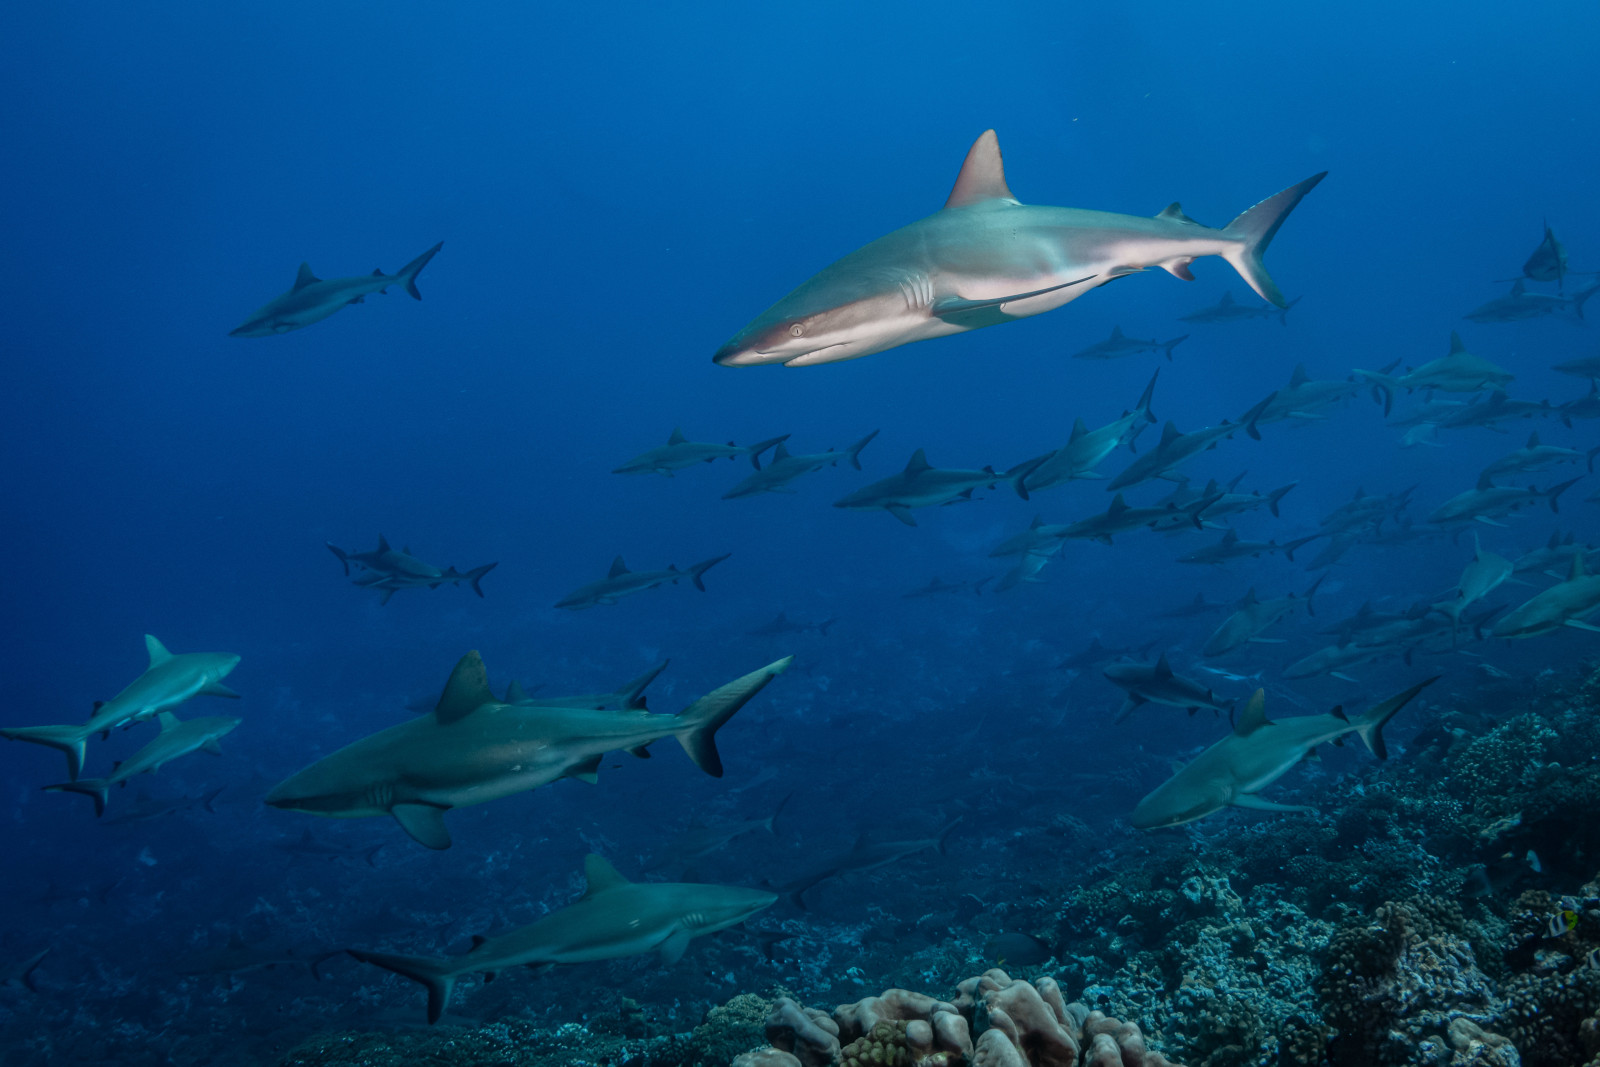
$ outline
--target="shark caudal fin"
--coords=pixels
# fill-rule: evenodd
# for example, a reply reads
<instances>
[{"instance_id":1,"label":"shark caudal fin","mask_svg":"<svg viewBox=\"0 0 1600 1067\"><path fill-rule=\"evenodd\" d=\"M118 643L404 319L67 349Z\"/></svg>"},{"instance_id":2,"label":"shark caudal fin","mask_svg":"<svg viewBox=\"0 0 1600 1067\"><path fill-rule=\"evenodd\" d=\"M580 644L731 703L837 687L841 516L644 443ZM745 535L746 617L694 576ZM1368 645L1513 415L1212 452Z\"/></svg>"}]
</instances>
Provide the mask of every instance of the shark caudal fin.
<instances>
[{"instance_id":1,"label":"shark caudal fin","mask_svg":"<svg viewBox=\"0 0 1600 1067\"><path fill-rule=\"evenodd\" d=\"M343 567L345 576L350 575L350 563L348 555L345 551L330 542L325 542L326 546L340 561Z\"/></svg>"},{"instance_id":2,"label":"shark caudal fin","mask_svg":"<svg viewBox=\"0 0 1600 1067\"><path fill-rule=\"evenodd\" d=\"M854 468L858 471L862 470L859 458L860 452L879 434L880 430L875 430L851 446L846 451L846 455Z\"/></svg>"},{"instance_id":3,"label":"shark caudal fin","mask_svg":"<svg viewBox=\"0 0 1600 1067\"><path fill-rule=\"evenodd\" d=\"M1375 706L1363 714L1352 723L1360 737L1374 755L1380 759L1387 759L1387 750L1381 733L1383 726L1423 689L1437 681L1440 676L1434 676Z\"/></svg>"},{"instance_id":4,"label":"shark caudal fin","mask_svg":"<svg viewBox=\"0 0 1600 1067\"><path fill-rule=\"evenodd\" d=\"M62 725L56 726L19 727L0 729L0 737L46 745L62 751L67 759L69 780L76 781L81 771L85 755L86 740L89 735L85 727L79 726Z\"/></svg>"},{"instance_id":5,"label":"shark caudal fin","mask_svg":"<svg viewBox=\"0 0 1600 1067\"><path fill-rule=\"evenodd\" d=\"M730 557L732 553L727 553L717 557L697 563L687 568L685 572L691 579L695 587L701 592L705 592L706 588L702 579L704 574L712 567Z\"/></svg>"},{"instance_id":6,"label":"shark caudal fin","mask_svg":"<svg viewBox=\"0 0 1600 1067\"><path fill-rule=\"evenodd\" d=\"M93 799L96 817L103 815L108 798L110 784L107 779L95 778L78 780L43 787L44 791L73 792L89 796Z\"/></svg>"},{"instance_id":7,"label":"shark caudal fin","mask_svg":"<svg viewBox=\"0 0 1600 1067\"><path fill-rule=\"evenodd\" d=\"M416 277L442 247L442 242L440 242L401 268L395 277L401 283L405 290L413 299L422 300L421 294L415 283Z\"/></svg>"},{"instance_id":8,"label":"shark caudal fin","mask_svg":"<svg viewBox=\"0 0 1600 1067\"><path fill-rule=\"evenodd\" d=\"M1266 270L1263 256L1283 222L1304 196L1324 178L1327 172L1321 172L1247 209L1223 229L1223 235L1238 242L1222 255L1259 296L1281 309L1286 309L1289 304Z\"/></svg>"},{"instance_id":9,"label":"shark caudal fin","mask_svg":"<svg viewBox=\"0 0 1600 1067\"><path fill-rule=\"evenodd\" d=\"M793 657L789 656L729 683L698 699L677 716L682 722L675 735L686 752L699 768L713 777L722 777L723 766L715 744L715 732L773 679L792 663Z\"/></svg>"},{"instance_id":10,"label":"shark caudal fin","mask_svg":"<svg viewBox=\"0 0 1600 1067\"><path fill-rule=\"evenodd\" d=\"M1173 357L1173 350L1191 335L1185 334L1163 343L1159 346L1168 361L1172 361Z\"/></svg>"},{"instance_id":11,"label":"shark caudal fin","mask_svg":"<svg viewBox=\"0 0 1600 1067\"><path fill-rule=\"evenodd\" d=\"M480 584L482 578L498 565L497 561L473 569L460 575L458 580L467 581L473 590L480 598L485 597Z\"/></svg>"},{"instance_id":12,"label":"shark caudal fin","mask_svg":"<svg viewBox=\"0 0 1600 1067\"><path fill-rule=\"evenodd\" d=\"M427 988L428 996L427 1017L430 1024L437 1022L448 1005L457 975L451 967L452 960L372 952L349 949L348 954L359 961L375 965L423 984Z\"/></svg>"}]
</instances>

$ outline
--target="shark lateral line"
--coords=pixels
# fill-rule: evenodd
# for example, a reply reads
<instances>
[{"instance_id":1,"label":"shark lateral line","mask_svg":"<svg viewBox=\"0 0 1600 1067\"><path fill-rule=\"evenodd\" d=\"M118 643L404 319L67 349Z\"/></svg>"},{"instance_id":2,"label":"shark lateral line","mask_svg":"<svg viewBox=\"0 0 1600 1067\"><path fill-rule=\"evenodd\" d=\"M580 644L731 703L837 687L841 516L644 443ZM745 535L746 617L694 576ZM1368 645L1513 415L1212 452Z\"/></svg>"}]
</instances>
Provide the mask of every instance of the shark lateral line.
<instances>
[{"instance_id":1,"label":"shark lateral line","mask_svg":"<svg viewBox=\"0 0 1600 1067\"><path fill-rule=\"evenodd\" d=\"M267 805L326 817L349 818L389 815L416 841L434 850L451 847L443 816L452 808L473 805L528 791L567 776L595 783L603 754L623 749L643 759L650 744L667 737L676 738L696 765L715 778L724 772L715 741L716 731L793 661L789 656L741 677L696 700L675 717L643 711L525 705L493 698L481 656L474 650L459 660L432 714L423 715L351 743L278 784L265 797Z\"/></svg>"},{"instance_id":2,"label":"shark lateral line","mask_svg":"<svg viewBox=\"0 0 1600 1067\"><path fill-rule=\"evenodd\" d=\"M944 209L876 240L823 269L749 323L714 354L714 362L728 367L779 364L795 367L853 359L917 341L978 329L1051 311L1116 278L1157 266L1184 280L1193 280L1189 265L1200 256L1224 257L1263 299L1281 309L1289 305L1265 269L1262 256L1291 210L1326 174L1318 174L1251 207L1221 230L1196 223L1175 202L1153 217L1019 203L1007 185L997 135L989 129L972 145Z\"/></svg>"},{"instance_id":3,"label":"shark lateral line","mask_svg":"<svg viewBox=\"0 0 1600 1067\"><path fill-rule=\"evenodd\" d=\"M324 280L316 277L308 263L301 264L292 288L259 308L241 325L228 333L232 337L249 338L273 336L306 327L329 317L348 305L363 303L367 295L385 293L390 285L399 285L415 300L422 300L415 278L443 246L441 241L390 276L377 268L369 275Z\"/></svg>"},{"instance_id":4,"label":"shark lateral line","mask_svg":"<svg viewBox=\"0 0 1600 1067\"><path fill-rule=\"evenodd\" d=\"M437 958L348 950L355 959L379 966L424 985L428 993L428 1021L436 1023L449 1003L457 980L463 975L483 971L486 981L510 966L538 967L614 959L655 952L665 966L678 962L693 939L733 927L777 901L775 893L738 887L702 884L630 882L602 857L590 853L585 860L586 891L577 901L517 930L496 937L474 936L472 950L459 957Z\"/></svg>"},{"instance_id":5,"label":"shark lateral line","mask_svg":"<svg viewBox=\"0 0 1600 1067\"><path fill-rule=\"evenodd\" d=\"M1265 715L1263 690L1257 689L1229 735L1211 746L1137 804L1130 821L1136 829L1154 829L1175 826L1205 817L1230 806L1272 812L1313 811L1307 806L1278 804L1261 798L1258 793L1314 753L1322 743L1341 743L1344 736L1355 731L1379 760L1388 758L1381 728L1425 687L1438 680L1436 675L1350 719L1340 707L1327 714L1302 716L1270 722Z\"/></svg>"}]
</instances>

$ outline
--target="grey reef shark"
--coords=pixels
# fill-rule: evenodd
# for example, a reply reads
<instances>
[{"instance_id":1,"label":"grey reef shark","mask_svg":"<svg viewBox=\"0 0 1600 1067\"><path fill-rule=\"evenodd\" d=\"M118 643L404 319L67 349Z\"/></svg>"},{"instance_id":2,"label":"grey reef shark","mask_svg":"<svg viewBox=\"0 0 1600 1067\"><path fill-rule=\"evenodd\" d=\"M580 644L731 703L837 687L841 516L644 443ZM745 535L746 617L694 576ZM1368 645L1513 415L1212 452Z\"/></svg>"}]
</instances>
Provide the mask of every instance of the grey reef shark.
<instances>
[{"instance_id":1,"label":"grey reef shark","mask_svg":"<svg viewBox=\"0 0 1600 1067\"><path fill-rule=\"evenodd\" d=\"M554 607L572 610L581 610L600 605L614 604L623 597L652 589L667 583L676 584L684 577L688 577L697 590L706 592L703 576L711 567L729 558L731 552L701 562L681 570L674 564L663 570L643 571L629 571L621 555L616 556L606 577L582 586L556 603Z\"/></svg>"},{"instance_id":2,"label":"grey reef shark","mask_svg":"<svg viewBox=\"0 0 1600 1067\"><path fill-rule=\"evenodd\" d=\"M702 463L710 464L723 457L732 460L744 455L749 455L759 468L759 456L764 452L782 444L790 435L786 434L747 446L739 446L733 442L722 444L689 441L679 428L675 428L664 445L647 450L614 469L611 473L628 475L652 473L672 477L676 471L687 469Z\"/></svg>"},{"instance_id":3,"label":"grey reef shark","mask_svg":"<svg viewBox=\"0 0 1600 1067\"><path fill-rule=\"evenodd\" d=\"M390 285L400 285L413 299L422 300L415 278L443 246L440 242L391 275L377 268L369 275L324 280L316 277L308 263L301 264L292 288L259 308L242 324L230 332L228 336L244 338L268 337L293 331L324 320L349 305L363 303L367 295L385 293Z\"/></svg>"},{"instance_id":4,"label":"grey reef shark","mask_svg":"<svg viewBox=\"0 0 1600 1067\"><path fill-rule=\"evenodd\" d=\"M983 328L1051 311L1112 280L1156 266L1191 281L1190 265L1196 257L1221 256L1265 300L1281 309L1289 305L1265 269L1262 257L1288 214L1326 174L1318 174L1254 205L1220 230L1193 221L1176 202L1153 217L1019 203L1007 185L997 135L989 129L971 147L943 209L874 241L826 267L746 325L714 354L714 362L726 366L784 365L794 367L854 359L913 342Z\"/></svg>"}]
</instances>

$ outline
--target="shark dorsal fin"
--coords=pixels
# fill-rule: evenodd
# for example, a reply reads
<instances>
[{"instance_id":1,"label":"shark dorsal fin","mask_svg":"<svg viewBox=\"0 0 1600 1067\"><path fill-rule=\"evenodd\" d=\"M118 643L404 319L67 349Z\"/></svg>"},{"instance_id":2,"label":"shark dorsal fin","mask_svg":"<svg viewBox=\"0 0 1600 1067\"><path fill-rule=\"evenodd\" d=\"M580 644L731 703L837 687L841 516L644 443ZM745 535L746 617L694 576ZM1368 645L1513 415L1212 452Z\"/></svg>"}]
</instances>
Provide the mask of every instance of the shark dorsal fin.
<instances>
[{"instance_id":1,"label":"shark dorsal fin","mask_svg":"<svg viewBox=\"0 0 1600 1067\"><path fill-rule=\"evenodd\" d=\"M1242 603L1246 605L1252 605L1258 603L1258 598L1254 587L1250 587L1245 596Z\"/></svg>"},{"instance_id":2,"label":"shark dorsal fin","mask_svg":"<svg viewBox=\"0 0 1600 1067\"><path fill-rule=\"evenodd\" d=\"M1088 432L1086 424L1081 416L1075 420L1069 441L1076 441Z\"/></svg>"},{"instance_id":3,"label":"shark dorsal fin","mask_svg":"<svg viewBox=\"0 0 1600 1067\"><path fill-rule=\"evenodd\" d=\"M145 638L150 668L154 668L172 659L172 655L162 643L161 641L152 635L146 634Z\"/></svg>"},{"instance_id":4,"label":"shark dorsal fin","mask_svg":"<svg viewBox=\"0 0 1600 1067\"><path fill-rule=\"evenodd\" d=\"M955 184L944 206L948 208L962 207L988 200L1016 200L1006 183L1002 158L995 131L991 129L982 133L969 150Z\"/></svg>"},{"instance_id":5,"label":"shark dorsal fin","mask_svg":"<svg viewBox=\"0 0 1600 1067\"><path fill-rule=\"evenodd\" d=\"M1230 291L1225 291L1219 302L1219 306L1230 307L1235 304Z\"/></svg>"},{"instance_id":6,"label":"shark dorsal fin","mask_svg":"<svg viewBox=\"0 0 1600 1067\"><path fill-rule=\"evenodd\" d=\"M1222 542L1223 545L1233 545L1239 540L1238 533L1234 530L1230 529L1223 535Z\"/></svg>"},{"instance_id":7,"label":"shark dorsal fin","mask_svg":"<svg viewBox=\"0 0 1600 1067\"><path fill-rule=\"evenodd\" d=\"M166 732L176 728L181 723L171 711L160 711L157 716L161 732Z\"/></svg>"},{"instance_id":8,"label":"shark dorsal fin","mask_svg":"<svg viewBox=\"0 0 1600 1067\"><path fill-rule=\"evenodd\" d=\"M1537 431L1532 431L1525 447L1530 450L1540 447L1540 440Z\"/></svg>"},{"instance_id":9,"label":"shark dorsal fin","mask_svg":"<svg viewBox=\"0 0 1600 1067\"><path fill-rule=\"evenodd\" d=\"M322 280L315 276L308 263L303 262L298 269L297 276L292 291L297 292L306 287L320 282Z\"/></svg>"},{"instance_id":10,"label":"shark dorsal fin","mask_svg":"<svg viewBox=\"0 0 1600 1067\"><path fill-rule=\"evenodd\" d=\"M608 573L608 578L614 578L624 574L629 573L622 556L619 555L615 557Z\"/></svg>"},{"instance_id":11,"label":"shark dorsal fin","mask_svg":"<svg viewBox=\"0 0 1600 1067\"><path fill-rule=\"evenodd\" d=\"M1169 421L1165 424L1160 444L1164 446L1183 436L1173 422Z\"/></svg>"},{"instance_id":12,"label":"shark dorsal fin","mask_svg":"<svg viewBox=\"0 0 1600 1067\"><path fill-rule=\"evenodd\" d=\"M1043 525L1042 515L1036 514L1030 525L1030 530L1038 528Z\"/></svg>"},{"instance_id":13,"label":"shark dorsal fin","mask_svg":"<svg viewBox=\"0 0 1600 1067\"><path fill-rule=\"evenodd\" d=\"M1477 482L1475 488L1480 491L1490 489L1495 487L1492 481L1492 477L1488 471L1480 474Z\"/></svg>"},{"instance_id":14,"label":"shark dorsal fin","mask_svg":"<svg viewBox=\"0 0 1600 1067\"><path fill-rule=\"evenodd\" d=\"M1344 711L1342 705L1333 707L1329 714L1342 721L1349 721L1348 717Z\"/></svg>"},{"instance_id":15,"label":"shark dorsal fin","mask_svg":"<svg viewBox=\"0 0 1600 1067\"><path fill-rule=\"evenodd\" d=\"M924 449L919 448L910 458L903 471L908 474L917 474L932 468L926 458Z\"/></svg>"},{"instance_id":16,"label":"shark dorsal fin","mask_svg":"<svg viewBox=\"0 0 1600 1067\"><path fill-rule=\"evenodd\" d=\"M1303 385L1309 380L1309 376L1303 363L1298 363L1294 369L1291 375L1289 386L1292 389L1297 388Z\"/></svg>"},{"instance_id":17,"label":"shark dorsal fin","mask_svg":"<svg viewBox=\"0 0 1600 1067\"><path fill-rule=\"evenodd\" d=\"M1586 575L1585 563L1585 552L1578 550L1573 552L1572 557L1572 565L1568 581L1576 581L1582 578Z\"/></svg>"},{"instance_id":18,"label":"shark dorsal fin","mask_svg":"<svg viewBox=\"0 0 1600 1067\"><path fill-rule=\"evenodd\" d=\"M439 723L447 724L459 721L484 705L495 702L488 684L486 669L479 653L475 649L463 656L454 669L435 708L435 714Z\"/></svg>"},{"instance_id":19,"label":"shark dorsal fin","mask_svg":"<svg viewBox=\"0 0 1600 1067\"><path fill-rule=\"evenodd\" d=\"M1452 330L1450 340L1450 346L1448 354L1452 356L1461 354L1466 352L1464 343L1458 332Z\"/></svg>"},{"instance_id":20,"label":"shark dorsal fin","mask_svg":"<svg viewBox=\"0 0 1600 1067\"><path fill-rule=\"evenodd\" d=\"M606 890L630 884L609 862L599 855L591 853L585 856L584 871L586 883L585 898L589 897Z\"/></svg>"},{"instance_id":21,"label":"shark dorsal fin","mask_svg":"<svg viewBox=\"0 0 1600 1067\"><path fill-rule=\"evenodd\" d=\"M1510 294L1514 297L1519 297L1525 294L1526 287L1524 281L1519 278L1514 283Z\"/></svg>"},{"instance_id":22,"label":"shark dorsal fin","mask_svg":"<svg viewBox=\"0 0 1600 1067\"><path fill-rule=\"evenodd\" d=\"M527 694L519 681L513 679L509 684L506 691L505 704L520 704L526 702L528 698Z\"/></svg>"},{"instance_id":23,"label":"shark dorsal fin","mask_svg":"<svg viewBox=\"0 0 1600 1067\"><path fill-rule=\"evenodd\" d=\"M1173 672L1165 652L1163 652L1154 668L1155 675L1159 678L1172 678Z\"/></svg>"},{"instance_id":24,"label":"shark dorsal fin","mask_svg":"<svg viewBox=\"0 0 1600 1067\"><path fill-rule=\"evenodd\" d=\"M686 443L686 439L682 433L680 428L675 427L668 439L668 445L676 445Z\"/></svg>"},{"instance_id":25,"label":"shark dorsal fin","mask_svg":"<svg viewBox=\"0 0 1600 1067\"><path fill-rule=\"evenodd\" d=\"M790 453L786 446L786 443L780 441L775 447L772 456L773 461L789 458Z\"/></svg>"},{"instance_id":26,"label":"shark dorsal fin","mask_svg":"<svg viewBox=\"0 0 1600 1067\"><path fill-rule=\"evenodd\" d=\"M1118 326L1114 326L1109 339L1114 341L1123 339L1124 335L1120 328L1119 324Z\"/></svg>"},{"instance_id":27,"label":"shark dorsal fin","mask_svg":"<svg viewBox=\"0 0 1600 1067\"><path fill-rule=\"evenodd\" d=\"M1265 710L1264 690L1258 689L1251 697L1234 728L1235 736L1247 737L1262 727L1273 725L1266 717Z\"/></svg>"},{"instance_id":28,"label":"shark dorsal fin","mask_svg":"<svg viewBox=\"0 0 1600 1067\"><path fill-rule=\"evenodd\" d=\"M1108 515L1117 515L1127 510L1128 506L1122 493L1118 493L1114 498L1108 510Z\"/></svg>"},{"instance_id":29,"label":"shark dorsal fin","mask_svg":"<svg viewBox=\"0 0 1600 1067\"><path fill-rule=\"evenodd\" d=\"M1155 216L1156 218L1198 225L1195 221L1184 213L1179 202L1173 202Z\"/></svg>"},{"instance_id":30,"label":"shark dorsal fin","mask_svg":"<svg viewBox=\"0 0 1600 1067\"><path fill-rule=\"evenodd\" d=\"M387 541L385 536L380 532L378 536L378 545L374 552L381 553L386 553L392 551L391 547Z\"/></svg>"}]
</instances>

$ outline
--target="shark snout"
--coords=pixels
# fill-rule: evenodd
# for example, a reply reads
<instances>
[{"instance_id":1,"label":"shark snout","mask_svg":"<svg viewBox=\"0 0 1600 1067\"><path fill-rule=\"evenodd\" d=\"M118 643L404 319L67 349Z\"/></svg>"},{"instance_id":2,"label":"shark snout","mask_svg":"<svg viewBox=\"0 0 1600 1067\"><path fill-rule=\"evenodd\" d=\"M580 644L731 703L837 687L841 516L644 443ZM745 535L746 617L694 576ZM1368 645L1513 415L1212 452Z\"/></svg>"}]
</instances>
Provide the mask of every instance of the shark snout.
<instances>
[{"instance_id":1,"label":"shark snout","mask_svg":"<svg viewBox=\"0 0 1600 1067\"><path fill-rule=\"evenodd\" d=\"M722 366L753 366L769 362L771 357L764 356L736 339L720 347L713 357L713 362Z\"/></svg>"}]
</instances>

